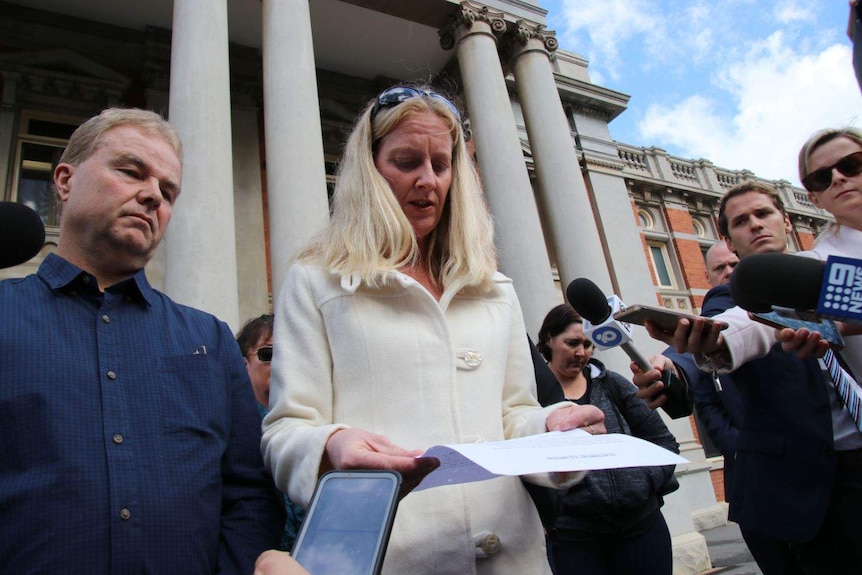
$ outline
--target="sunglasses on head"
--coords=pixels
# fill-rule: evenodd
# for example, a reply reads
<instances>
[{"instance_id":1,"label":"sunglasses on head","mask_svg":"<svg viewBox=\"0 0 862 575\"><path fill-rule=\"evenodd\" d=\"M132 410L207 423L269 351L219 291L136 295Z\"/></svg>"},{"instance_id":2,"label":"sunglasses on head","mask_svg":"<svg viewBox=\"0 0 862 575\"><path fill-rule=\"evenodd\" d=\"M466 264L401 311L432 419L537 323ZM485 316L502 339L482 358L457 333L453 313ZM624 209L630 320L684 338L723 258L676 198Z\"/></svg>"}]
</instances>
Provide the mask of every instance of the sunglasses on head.
<instances>
[{"instance_id":1,"label":"sunglasses on head","mask_svg":"<svg viewBox=\"0 0 862 575\"><path fill-rule=\"evenodd\" d=\"M248 355L256 355L259 361L266 363L271 362L273 354L273 346L263 346L258 349L254 352L249 353Z\"/></svg>"},{"instance_id":2,"label":"sunglasses on head","mask_svg":"<svg viewBox=\"0 0 862 575\"><path fill-rule=\"evenodd\" d=\"M398 86L385 90L379 94L372 109L370 117L372 121L376 117L380 110L399 104L409 99L417 97L426 97L443 103L455 116L460 123L461 117L459 110L450 100L439 94L410 87L402 86Z\"/></svg>"},{"instance_id":3,"label":"sunglasses on head","mask_svg":"<svg viewBox=\"0 0 862 575\"><path fill-rule=\"evenodd\" d=\"M835 168L846 177L852 177L862 173L862 151L858 151L847 155L831 166L821 168L810 173L803 178L802 182L805 188L810 192L821 192L829 188L832 183L832 173Z\"/></svg>"}]
</instances>

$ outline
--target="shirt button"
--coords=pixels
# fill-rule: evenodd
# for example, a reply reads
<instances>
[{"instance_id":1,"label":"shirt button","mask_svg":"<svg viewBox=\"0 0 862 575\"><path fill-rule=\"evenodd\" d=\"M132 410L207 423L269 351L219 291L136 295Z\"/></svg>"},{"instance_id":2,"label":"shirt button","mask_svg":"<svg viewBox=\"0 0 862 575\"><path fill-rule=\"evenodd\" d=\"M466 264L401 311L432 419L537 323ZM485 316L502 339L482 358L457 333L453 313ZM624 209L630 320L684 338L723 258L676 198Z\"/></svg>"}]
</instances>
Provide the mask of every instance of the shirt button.
<instances>
[{"instance_id":1,"label":"shirt button","mask_svg":"<svg viewBox=\"0 0 862 575\"><path fill-rule=\"evenodd\" d=\"M125 508L121 509L121 510L119 515L122 520L126 520L130 519L131 515L131 513L129 509Z\"/></svg>"},{"instance_id":2,"label":"shirt button","mask_svg":"<svg viewBox=\"0 0 862 575\"><path fill-rule=\"evenodd\" d=\"M85 276L87 275L83 276L82 281L85 285L89 285L91 281L89 276Z\"/></svg>"},{"instance_id":3,"label":"shirt button","mask_svg":"<svg viewBox=\"0 0 862 575\"><path fill-rule=\"evenodd\" d=\"M106 314L101 317L102 321L107 324L111 321L109 316Z\"/></svg>"},{"instance_id":4,"label":"shirt button","mask_svg":"<svg viewBox=\"0 0 862 575\"><path fill-rule=\"evenodd\" d=\"M114 443L119 445L119 444L123 443L124 439L123 435L118 433L117 433L113 435L112 439Z\"/></svg>"},{"instance_id":5,"label":"shirt button","mask_svg":"<svg viewBox=\"0 0 862 575\"><path fill-rule=\"evenodd\" d=\"M475 368L482 364L483 359L482 356L478 351L472 350L467 350L464 355L464 361L466 365L472 368Z\"/></svg>"},{"instance_id":6,"label":"shirt button","mask_svg":"<svg viewBox=\"0 0 862 575\"><path fill-rule=\"evenodd\" d=\"M115 380L117 376L115 372L111 370L108 370L106 376L111 380Z\"/></svg>"}]
</instances>

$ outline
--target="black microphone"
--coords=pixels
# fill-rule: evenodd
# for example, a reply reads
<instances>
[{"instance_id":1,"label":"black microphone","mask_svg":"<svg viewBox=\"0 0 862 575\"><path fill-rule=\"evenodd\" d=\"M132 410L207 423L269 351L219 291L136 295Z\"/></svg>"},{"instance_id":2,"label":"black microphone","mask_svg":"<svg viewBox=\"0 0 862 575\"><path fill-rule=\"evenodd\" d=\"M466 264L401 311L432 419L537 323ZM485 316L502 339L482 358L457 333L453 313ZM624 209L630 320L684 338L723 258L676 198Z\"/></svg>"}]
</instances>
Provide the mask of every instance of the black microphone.
<instances>
[{"instance_id":1,"label":"black microphone","mask_svg":"<svg viewBox=\"0 0 862 575\"><path fill-rule=\"evenodd\" d=\"M0 202L0 269L16 266L29 260L37 254L43 248L45 237L45 230L41 219L38 214L26 205L15 202Z\"/></svg>"},{"instance_id":2,"label":"black microphone","mask_svg":"<svg viewBox=\"0 0 862 575\"><path fill-rule=\"evenodd\" d=\"M731 296L736 304L746 310L759 313L772 311L772 305L799 310L815 309L819 298L825 262L784 253L764 253L746 256L735 267L730 280Z\"/></svg>"},{"instance_id":3,"label":"black microphone","mask_svg":"<svg viewBox=\"0 0 862 575\"><path fill-rule=\"evenodd\" d=\"M570 304L584 319L584 332L598 348L607 349L618 346L645 372L652 370L653 366L633 346L630 326L613 318L615 313L626 308L616 294L608 297L590 279L578 278L570 283L566 291L566 297ZM689 391L687 385L674 376L672 370L664 370L661 379L665 386L661 393L667 395L667 401L662 407L669 416L674 419L690 415L692 411L693 397Z\"/></svg>"},{"instance_id":4,"label":"black microphone","mask_svg":"<svg viewBox=\"0 0 862 575\"><path fill-rule=\"evenodd\" d=\"M862 322L862 260L831 255L825 262L810 258L781 253L753 254L742 259L734 270L730 283L731 293L735 303L744 309L757 313L769 312L776 308L801 311L813 310L821 318L857 323Z\"/></svg>"},{"instance_id":5,"label":"black microphone","mask_svg":"<svg viewBox=\"0 0 862 575\"><path fill-rule=\"evenodd\" d=\"M572 281L567 288L566 293L567 299L574 309L585 319L584 332L594 343L599 349L608 349L619 346L644 371L652 370L652 365L635 349L632 343L631 330L627 324L614 319L613 314L626 307L617 296L606 297L599 287L588 278L579 278Z\"/></svg>"}]
</instances>

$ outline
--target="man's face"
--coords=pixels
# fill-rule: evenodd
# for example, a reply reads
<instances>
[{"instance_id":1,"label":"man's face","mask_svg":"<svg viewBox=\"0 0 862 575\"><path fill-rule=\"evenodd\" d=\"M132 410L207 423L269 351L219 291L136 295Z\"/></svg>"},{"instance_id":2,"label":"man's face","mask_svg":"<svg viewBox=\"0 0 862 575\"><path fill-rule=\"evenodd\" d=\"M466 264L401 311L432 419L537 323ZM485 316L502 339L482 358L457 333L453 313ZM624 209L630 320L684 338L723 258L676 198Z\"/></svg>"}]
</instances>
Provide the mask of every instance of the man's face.
<instances>
[{"instance_id":1,"label":"man's face","mask_svg":"<svg viewBox=\"0 0 862 575\"><path fill-rule=\"evenodd\" d=\"M56 189L62 204L60 243L58 253L84 269L109 275L131 274L144 267L160 243L172 214L172 206L180 191L181 163L173 148L160 137L131 126L118 126L103 134L101 142L91 156L77 165L59 164L54 175Z\"/></svg>"},{"instance_id":2,"label":"man's face","mask_svg":"<svg viewBox=\"0 0 862 575\"><path fill-rule=\"evenodd\" d=\"M725 242L719 242L709 249L706 257L707 279L711 287L727 284L730 280L733 270L739 261L739 257L730 250Z\"/></svg>"},{"instance_id":3,"label":"man's face","mask_svg":"<svg viewBox=\"0 0 862 575\"><path fill-rule=\"evenodd\" d=\"M787 233L792 229L789 220L774 204L770 197L757 191L751 191L731 198L724 207L727 218L729 236L726 240L729 248L735 251L740 258L756 253L784 253L787 249Z\"/></svg>"}]
</instances>

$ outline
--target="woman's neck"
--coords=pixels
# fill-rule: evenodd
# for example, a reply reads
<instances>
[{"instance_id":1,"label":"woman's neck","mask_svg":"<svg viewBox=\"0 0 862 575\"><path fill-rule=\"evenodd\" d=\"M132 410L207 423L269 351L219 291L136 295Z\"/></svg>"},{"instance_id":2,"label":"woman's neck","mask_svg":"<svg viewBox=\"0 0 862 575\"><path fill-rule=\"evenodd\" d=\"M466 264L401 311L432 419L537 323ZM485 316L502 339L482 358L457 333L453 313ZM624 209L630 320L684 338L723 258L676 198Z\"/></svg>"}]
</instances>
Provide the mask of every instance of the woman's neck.
<instances>
[{"instance_id":1,"label":"woman's neck","mask_svg":"<svg viewBox=\"0 0 862 575\"><path fill-rule=\"evenodd\" d=\"M583 371L583 369L575 378L567 377L553 370L552 370L563 390L564 396L567 399L580 399L587 391L587 387L588 381ZM588 368L585 364L584 369Z\"/></svg>"},{"instance_id":2,"label":"woman's neck","mask_svg":"<svg viewBox=\"0 0 862 575\"><path fill-rule=\"evenodd\" d=\"M410 265L400 269L401 272L417 281L421 285L438 301L442 298L443 291L442 287L432 275L430 270L423 257L421 260Z\"/></svg>"}]
</instances>

